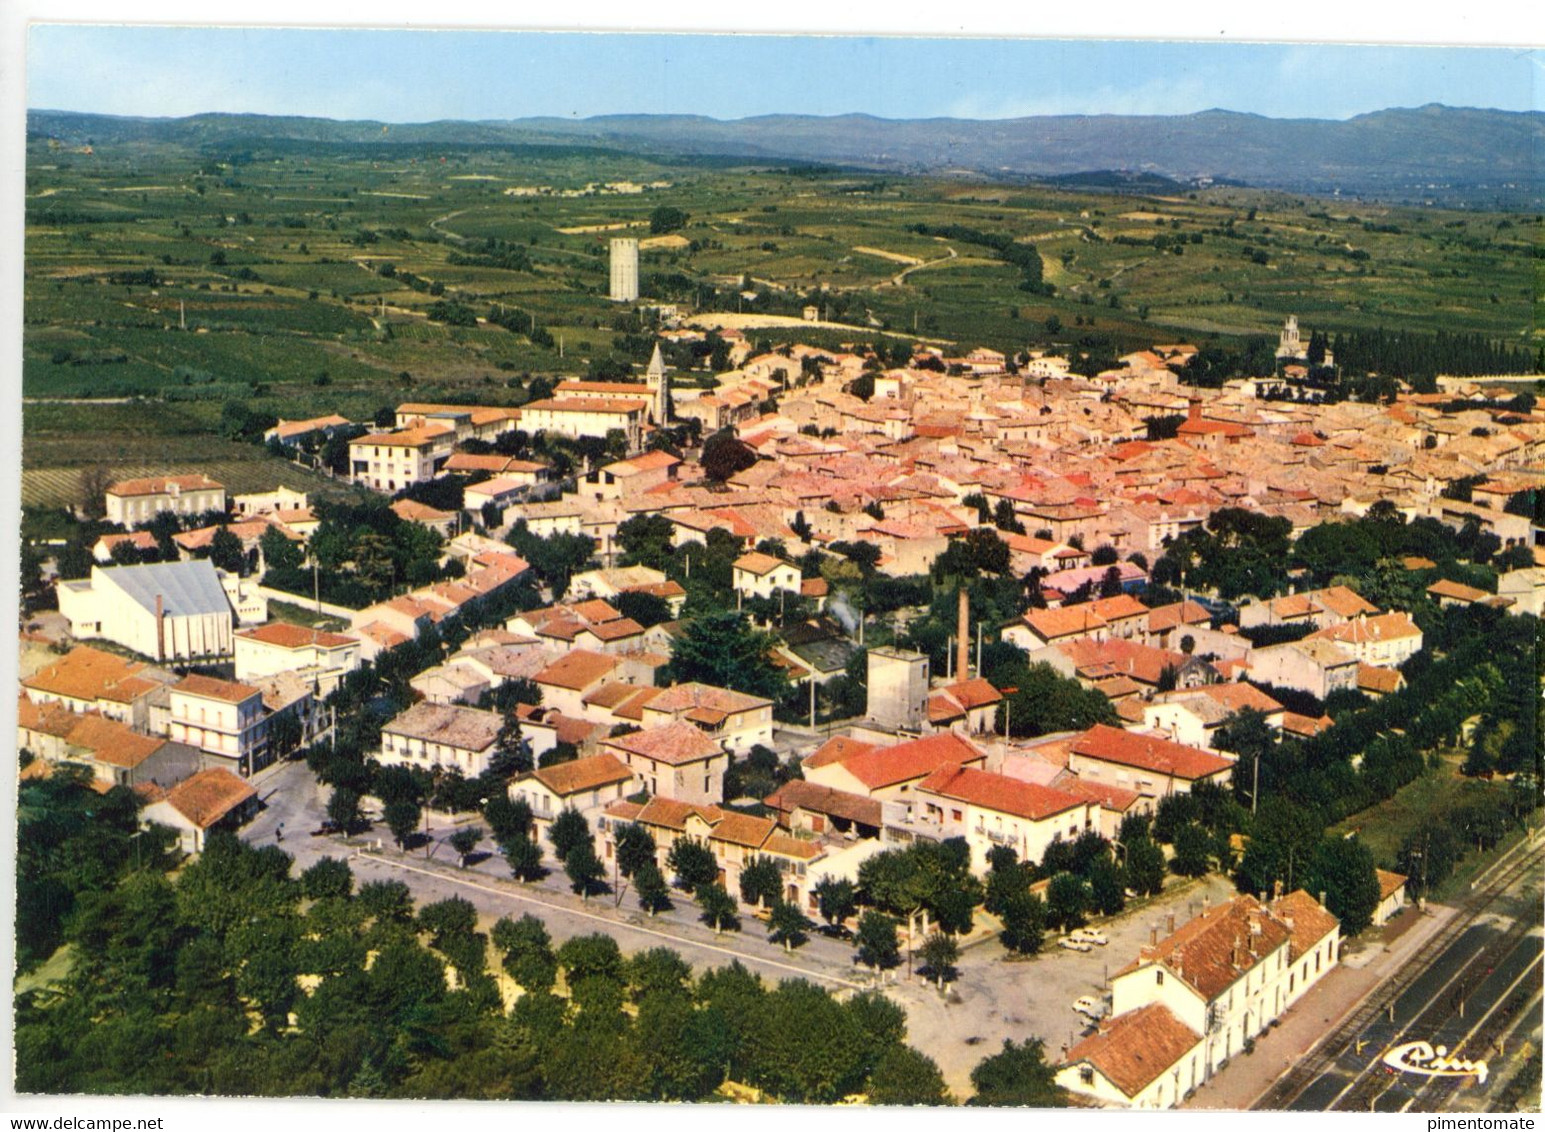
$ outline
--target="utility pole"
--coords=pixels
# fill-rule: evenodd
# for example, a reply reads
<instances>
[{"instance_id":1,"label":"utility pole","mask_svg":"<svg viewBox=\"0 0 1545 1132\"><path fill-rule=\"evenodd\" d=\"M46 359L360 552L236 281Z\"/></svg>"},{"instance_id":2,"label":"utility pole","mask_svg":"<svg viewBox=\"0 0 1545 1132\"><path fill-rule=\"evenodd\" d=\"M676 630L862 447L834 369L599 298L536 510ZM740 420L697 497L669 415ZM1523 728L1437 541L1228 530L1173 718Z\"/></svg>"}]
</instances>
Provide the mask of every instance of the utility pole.
<instances>
[{"instance_id":1,"label":"utility pole","mask_svg":"<svg viewBox=\"0 0 1545 1132\"><path fill-rule=\"evenodd\" d=\"M814 670L812 669L808 680L809 694L809 716L810 726L813 730L816 725L816 683Z\"/></svg>"}]
</instances>

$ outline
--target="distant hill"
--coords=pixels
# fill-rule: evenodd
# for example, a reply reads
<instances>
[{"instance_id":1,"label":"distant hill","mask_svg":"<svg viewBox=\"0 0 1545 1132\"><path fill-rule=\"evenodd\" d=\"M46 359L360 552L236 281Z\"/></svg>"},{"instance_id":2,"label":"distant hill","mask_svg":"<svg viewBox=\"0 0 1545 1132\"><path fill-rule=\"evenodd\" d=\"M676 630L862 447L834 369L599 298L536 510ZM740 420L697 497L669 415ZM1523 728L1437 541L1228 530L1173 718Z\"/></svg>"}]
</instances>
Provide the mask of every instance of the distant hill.
<instances>
[{"instance_id":1,"label":"distant hill","mask_svg":"<svg viewBox=\"0 0 1545 1132\"><path fill-rule=\"evenodd\" d=\"M687 115L610 115L577 120L551 118L406 124L254 115L206 114L177 119L130 118L36 110L28 115L29 136L103 144L140 141L222 146L278 139L315 142L467 146L568 144L673 157L719 155L766 161L803 161L890 172L967 174L997 179L1062 179L1081 186L1160 191L1165 183L1238 183L1287 191L1539 208L1545 175L1545 113L1428 106L1415 109L1389 109L1341 121L1271 118L1219 110L1179 116L1055 116L1000 120L893 120L858 114L827 117L776 115L729 121Z\"/></svg>"}]
</instances>

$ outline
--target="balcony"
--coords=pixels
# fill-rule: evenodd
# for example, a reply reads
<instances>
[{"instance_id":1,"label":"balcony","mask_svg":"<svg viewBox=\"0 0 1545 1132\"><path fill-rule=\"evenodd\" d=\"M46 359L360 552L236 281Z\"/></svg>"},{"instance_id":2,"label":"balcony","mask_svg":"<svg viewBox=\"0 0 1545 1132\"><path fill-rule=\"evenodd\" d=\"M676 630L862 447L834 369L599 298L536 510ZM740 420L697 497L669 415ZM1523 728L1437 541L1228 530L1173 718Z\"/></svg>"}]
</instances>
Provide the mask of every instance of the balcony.
<instances>
[{"instance_id":1,"label":"balcony","mask_svg":"<svg viewBox=\"0 0 1545 1132\"><path fill-rule=\"evenodd\" d=\"M978 825L972 832L977 835L985 837L996 845L1003 845L1014 846L1020 841L1017 835L1008 832L990 829L984 826Z\"/></svg>"}]
</instances>

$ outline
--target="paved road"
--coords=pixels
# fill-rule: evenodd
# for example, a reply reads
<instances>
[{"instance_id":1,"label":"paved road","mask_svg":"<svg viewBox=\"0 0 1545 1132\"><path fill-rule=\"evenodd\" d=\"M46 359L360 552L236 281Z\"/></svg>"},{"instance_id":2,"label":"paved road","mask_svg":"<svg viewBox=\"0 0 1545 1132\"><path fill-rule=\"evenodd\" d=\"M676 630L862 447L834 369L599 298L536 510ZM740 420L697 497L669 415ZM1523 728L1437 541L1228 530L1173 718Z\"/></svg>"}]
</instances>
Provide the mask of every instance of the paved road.
<instances>
[{"instance_id":1,"label":"paved road","mask_svg":"<svg viewBox=\"0 0 1545 1132\"><path fill-rule=\"evenodd\" d=\"M282 763L262 773L254 780L265 807L241 834L253 844L273 844L281 821L285 830L281 847L294 856L296 874L323 857L347 858L359 883L377 879L401 879L420 904L459 894L475 904L484 931L500 916L533 913L542 918L556 942L601 930L614 936L626 952L668 945L700 971L739 960L769 981L804 976L838 991L876 985L868 970L854 965L852 945L813 933L807 943L790 954L767 942L764 925L743 915L743 930L717 936L697 921L695 905L679 897L673 910L652 919L639 911L631 892L582 900L570 893L561 870L534 886L513 882L501 857L493 854L462 870L442 839L464 822L432 814L430 852L398 853L380 828L350 840L309 836L324 821L328 788L320 787L303 763ZM1153 932L1168 933L1171 915L1177 923L1233 893L1227 881L1216 877L1197 882L1178 881L1164 893L1103 924L1111 943L1084 954L1062 950L1050 936L1043 954L1028 960L1011 960L994 936L965 947L947 995L907 972L907 964L882 976L879 988L907 1010L910 1042L933 1057L956 1095L969 1096L969 1072L1006 1039L1042 1038L1050 1058L1077 1039L1086 1024L1070 1007L1077 996L1103 994L1110 974L1131 961ZM387 843L380 853L369 851L378 837Z\"/></svg>"},{"instance_id":2,"label":"paved road","mask_svg":"<svg viewBox=\"0 0 1545 1132\"><path fill-rule=\"evenodd\" d=\"M416 901L424 903L459 894L476 905L484 931L501 916L533 913L543 918L556 941L603 930L616 936L625 952L671 945L698 969L722 966L738 958L771 979L806 977L841 989L868 985L867 973L854 966L852 946L816 935L791 955L765 940L765 927L749 915L742 916L743 931L718 936L697 921L695 904L678 894L675 908L652 919L640 911L629 891L582 900L569 891L566 879L554 861L547 862L554 871L541 883L522 885L512 880L501 856L487 854L463 870L443 838L469 821L430 814L430 843L407 854L396 850L380 827L352 839L310 835L323 824L328 788L319 786L303 763L283 763L255 780L265 808L241 831L244 839L255 844L278 844L295 858L295 875L325 856L349 860L359 882L391 878L406 882ZM377 839L384 843L380 853L372 851ZM275 839L283 823L283 841Z\"/></svg>"},{"instance_id":3,"label":"paved road","mask_svg":"<svg viewBox=\"0 0 1545 1132\"><path fill-rule=\"evenodd\" d=\"M1540 851L1537 845L1499 871L1496 891L1480 890L1472 915L1460 917L1438 946L1424 950L1394 977L1399 992L1369 1004L1314 1057L1324 1063L1315 1076L1290 1098L1279 1092L1267 1102L1302 1111L1433 1111L1484 1106L1484 1095L1511 1077L1509 1059L1521 1056L1530 1039L1539 1047L1542 956ZM1443 1047L1452 1055L1496 1063L1484 1084L1474 1078L1437 1078L1391 1070L1381 1061L1388 1050L1416 1040Z\"/></svg>"}]
</instances>

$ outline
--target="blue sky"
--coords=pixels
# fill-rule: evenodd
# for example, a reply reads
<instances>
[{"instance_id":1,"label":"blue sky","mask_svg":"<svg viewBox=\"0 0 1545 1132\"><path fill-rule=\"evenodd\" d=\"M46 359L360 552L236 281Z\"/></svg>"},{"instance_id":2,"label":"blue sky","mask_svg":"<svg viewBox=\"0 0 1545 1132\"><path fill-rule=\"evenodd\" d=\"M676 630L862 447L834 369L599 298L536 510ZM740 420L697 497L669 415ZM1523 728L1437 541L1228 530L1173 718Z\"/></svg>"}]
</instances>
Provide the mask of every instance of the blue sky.
<instances>
[{"instance_id":1,"label":"blue sky","mask_svg":"<svg viewBox=\"0 0 1545 1132\"><path fill-rule=\"evenodd\" d=\"M1541 54L1520 49L1113 41L439 31L139 27L36 25L27 39L29 107L171 117L207 111L253 112L401 122L632 113L697 113L723 119L772 113L837 114L857 111L895 118L946 116L989 118L1068 113L1184 113L1216 107L1272 116L1340 119L1387 107L1441 104L1536 110Z\"/></svg>"}]
</instances>

